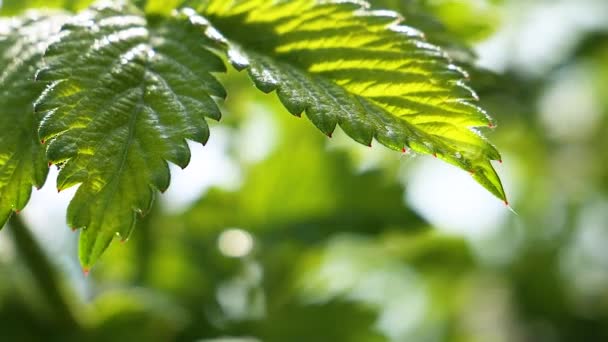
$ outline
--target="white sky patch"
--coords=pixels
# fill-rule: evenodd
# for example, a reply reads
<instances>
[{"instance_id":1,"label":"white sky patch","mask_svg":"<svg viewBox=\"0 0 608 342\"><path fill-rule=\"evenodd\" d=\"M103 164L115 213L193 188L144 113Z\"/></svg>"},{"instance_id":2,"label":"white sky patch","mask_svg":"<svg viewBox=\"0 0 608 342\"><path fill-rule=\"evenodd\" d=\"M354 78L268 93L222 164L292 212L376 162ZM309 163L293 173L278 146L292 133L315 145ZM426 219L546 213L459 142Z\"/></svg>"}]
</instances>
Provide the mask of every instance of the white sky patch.
<instances>
[{"instance_id":1,"label":"white sky patch","mask_svg":"<svg viewBox=\"0 0 608 342\"><path fill-rule=\"evenodd\" d=\"M58 194L56 180L58 172L57 167L52 166L49 173L46 183L41 190L33 190L31 199L26 207L20 215L23 215L24 220L33 231L34 235L40 240L45 248L50 254L55 255L66 253L66 251L73 247L68 241L71 236L75 234L66 224L66 214L68 205L77 190L78 186L73 187L62 191Z\"/></svg>"},{"instance_id":2,"label":"white sky patch","mask_svg":"<svg viewBox=\"0 0 608 342\"><path fill-rule=\"evenodd\" d=\"M461 235L470 238L477 238L491 235L502 225L511 213L504 203L495 197L478 183L466 172L433 158L423 158L411 170L406 188L406 201L414 210L439 230L451 234ZM515 191L507 185L512 184L512 173L502 165L494 165L498 168L511 205L515 202ZM507 157L505 164L509 162Z\"/></svg>"},{"instance_id":3,"label":"white sky patch","mask_svg":"<svg viewBox=\"0 0 608 342\"><path fill-rule=\"evenodd\" d=\"M168 190L159 197L164 207L171 212L176 212L184 209L196 201L212 186L218 186L229 189L236 189L240 184L242 176L238 164L230 158L228 151L233 134L226 128L214 126L208 143L204 146L198 143L189 142L191 153L191 160L189 165L183 170L178 166L171 164L171 184Z\"/></svg>"},{"instance_id":4,"label":"white sky patch","mask_svg":"<svg viewBox=\"0 0 608 342\"><path fill-rule=\"evenodd\" d=\"M608 27L608 1L602 0L555 0L553 1L511 1L505 3L503 24L497 33L476 47L476 51L479 57L478 64L491 70L502 71L510 67L515 67L524 72L540 75L558 63L565 53L574 48L577 42L586 32Z\"/></svg>"},{"instance_id":5,"label":"white sky patch","mask_svg":"<svg viewBox=\"0 0 608 342\"><path fill-rule=\"evenodd\" d=\"M261 161L269 156L276 146L278 133L278 129L274 117L274 112L262 105L253 103L249 110L249 114L242 124L240 133L238 137L238 154L243 160L252 163Z\"/></svg>"}]
</instances>

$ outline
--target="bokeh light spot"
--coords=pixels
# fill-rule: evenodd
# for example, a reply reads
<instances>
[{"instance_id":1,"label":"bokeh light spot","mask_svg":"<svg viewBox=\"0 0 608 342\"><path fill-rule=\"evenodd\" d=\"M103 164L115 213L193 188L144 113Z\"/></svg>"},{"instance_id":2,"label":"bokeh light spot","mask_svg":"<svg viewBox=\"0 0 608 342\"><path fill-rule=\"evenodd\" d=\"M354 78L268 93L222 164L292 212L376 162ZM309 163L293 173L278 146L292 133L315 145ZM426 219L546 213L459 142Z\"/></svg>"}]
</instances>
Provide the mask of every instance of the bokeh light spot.
<instances>
[{"instance_id":1,"label":"bokeh light spot","mask_svg":"<svg viewBox=\"0 0 608 342\"><path fill-rule=\"evenodd\" d=\"M253 237L247 232L241 229L235 228L231 228L223 231L218 238L218 247L221 253L225 255L225 256L238 258L243 257L249 254L253 248L254 242Z\"/></svg>"}]
</instances>

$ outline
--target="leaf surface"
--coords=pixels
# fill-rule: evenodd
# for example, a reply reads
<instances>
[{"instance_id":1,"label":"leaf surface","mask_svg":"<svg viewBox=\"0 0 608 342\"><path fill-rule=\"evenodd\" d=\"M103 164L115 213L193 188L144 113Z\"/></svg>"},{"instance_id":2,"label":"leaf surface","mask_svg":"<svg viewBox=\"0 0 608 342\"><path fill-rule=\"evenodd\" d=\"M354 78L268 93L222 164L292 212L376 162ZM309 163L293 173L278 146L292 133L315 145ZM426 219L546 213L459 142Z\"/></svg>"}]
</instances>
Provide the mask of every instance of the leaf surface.
<instances>
[{"instance_id":1,"label":"leaf surface","mask_svg":"<svg viewBox=\"0 0 608 342\"><path fill-rule=\"evenodd\" d=\"M48 172L48 168L43 147L38 138L35 123L33 103L44 88L44 84L34 82L35 71L41 66L42 55L49 39L58 32L66 17L62 14L43 16L31 13L22 17L0 20L0 228L4 225L12 212L22 210L29 200L33 186L40 188L44 183Z\"/></svg>"},{"instance_id":2,"label":"leaf surface","mask_svg":"<svg viewBox=\"0 0 608 342\"><path fill-rule=\"evenodd\" d=\"M204 117L219 119L220 113L212 97L225 97L224 89L210 73L225 71L224 63L207 48L217 43L206 37L207 25L202 17L179 14L174 17L146 17L135 6L95 8L85 12L62 30L60 39L49 47L45 55L49 66L38 73L38 78L52 83L37 102L37 109L44 114L39 131L41 138L48 141L47 158L62 166L57 183L60 190L81 184L69 206L67 216L70 227L83 228L80 236L79 255L85 271L94 263L117 235L123 240L128 237L136 221L136 213L144 214L150 206L157 190L164 191L169 186L170 176L167 161L186 168L191 155L185 139L203 143L207 141L210 132Z\"/></svg>"},{"instance_id":3,"label":"leaf surface","mask_svg":"<svg viewBox=\"0 0 608 342\"><path fill-rule=\"evenodd\" d=\"M416 30L400 24L400 18L396 13L388 11L369 11L363 1L320 1L310 0L276 1L258 0L238 1L210 0L197 7L229 41L229 60L238 69L246 69L257 87L264 92L276 91L280 100L291 113L298 116L303 112L324 133L330 136L338 124L352 139L369 146L374 139L394 150L410 150L433 155L470 172L479 183L500 199L507 200L502 185L490 161L502 159L497 150L474 127L494 125L486 112L474 104L477 99L475 94L466 84L466 73L454 65L441 49L424 41L422 34Z\"/></svg>"}]
</instances>

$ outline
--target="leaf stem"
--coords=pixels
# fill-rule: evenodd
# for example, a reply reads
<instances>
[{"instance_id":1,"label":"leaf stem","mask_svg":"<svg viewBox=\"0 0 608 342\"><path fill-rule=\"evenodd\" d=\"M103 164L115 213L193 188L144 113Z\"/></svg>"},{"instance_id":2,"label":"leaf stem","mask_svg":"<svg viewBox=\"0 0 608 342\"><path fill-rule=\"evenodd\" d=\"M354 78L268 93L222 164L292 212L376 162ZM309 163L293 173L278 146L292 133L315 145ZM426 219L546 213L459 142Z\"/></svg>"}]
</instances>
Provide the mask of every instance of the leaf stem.
<instances>
[{"instance_id":1,"label":"leaf stem","mask_svg":"<svg viewBox=\"0 0 608 342\"><path fill-rule=\"evenodd\" d=\"M31 231L19 215L13 214L9 221L10 230L14 243L16 249L21 259L29 270L34 278L40 291L46 299L50 308L54 311L56 320L67 328L79 330L81 326L75 314L75 310L72 306L71 302L65 292L65 288L61 284L58 274L41 247L34 237Z\"/></svg>"}]
</instances>

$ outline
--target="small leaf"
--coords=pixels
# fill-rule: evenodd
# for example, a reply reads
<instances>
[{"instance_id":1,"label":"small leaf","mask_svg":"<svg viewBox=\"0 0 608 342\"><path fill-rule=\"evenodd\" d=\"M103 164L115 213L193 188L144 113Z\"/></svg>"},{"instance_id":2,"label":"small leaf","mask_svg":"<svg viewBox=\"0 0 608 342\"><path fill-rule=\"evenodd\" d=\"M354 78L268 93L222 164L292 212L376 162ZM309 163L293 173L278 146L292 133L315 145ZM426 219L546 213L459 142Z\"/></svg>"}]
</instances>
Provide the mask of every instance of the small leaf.
<instances>
[{"instance_id":1,"label":"small leaf","mask_svg":"<svg viewBox=\"0 0 608 342\"><path fill-rule=\"evenodd\" d=\"M117 234L123 239L128 237L135 223L136 215L148 211L157 190L164 191L169 186L170 176L167 161L186 167L191 159L186 139L205 143L210 135L204 116L219 120L220 112L211 96L225 97L224 89L210 73L225 71L224 63L207 48L217 43L204 37L207 27L203 18L181 14L171 17L146 17L135 6L95 8L85 12L62 30L60 40L50 46L45 55L49 66L38 73L39 79L53 82L37 102L37 109L44 113L39 132L41 138L48 141L47 157L54 163L62 163L57 185L59 190L81 184L68 209L68 224L72 227L84 227L80 237L79 254L83 267L88 269L100 256Z\"/></svg>"},{"instance_id":2,"label":"small leaf","mask_svg":"<svg viewBox=\"0 0 608 342\"><path fill-rule=\"evenodd\" d=\"M66 17L62 14L42 16L31 13L23 17L0 20L0 228L4 225L12 212L22 210L29 200L33 186L40 188L44 184L48 171L44 150L37 135L32 104L44 88L44 84L34 82L35 71L41 66L42 55L47 44L51 37L58 32Z\"/></svg>"},{"instance_id":3,"label":"small leaf","mask_svg":"<svg viewBox=\"0 0 608 342\"><path fill-rule=\"evenodd\" d=\"M500 159L499 152L473 127L493 125L486 112L474 104L478 97L465 83L466 74L452 63L441 49L424 41L421 32L400 24L400 17L394 11L368 11L364 1L332 1L320 2L313 0L274 1L262 0L237 1L212 0L203 2L198 8L229 41L229 60L238 69L246 69L257 87L264 92L276 91L280 100L294 116L305 112L311 121L325 134L330 136L338 123L351 138L365 145L370 145L373 139L397 151L410 150L433 155L474 174L475 179L498 198L505 199L503 187L490 161Z\"/></svg>"}]
</instances>

